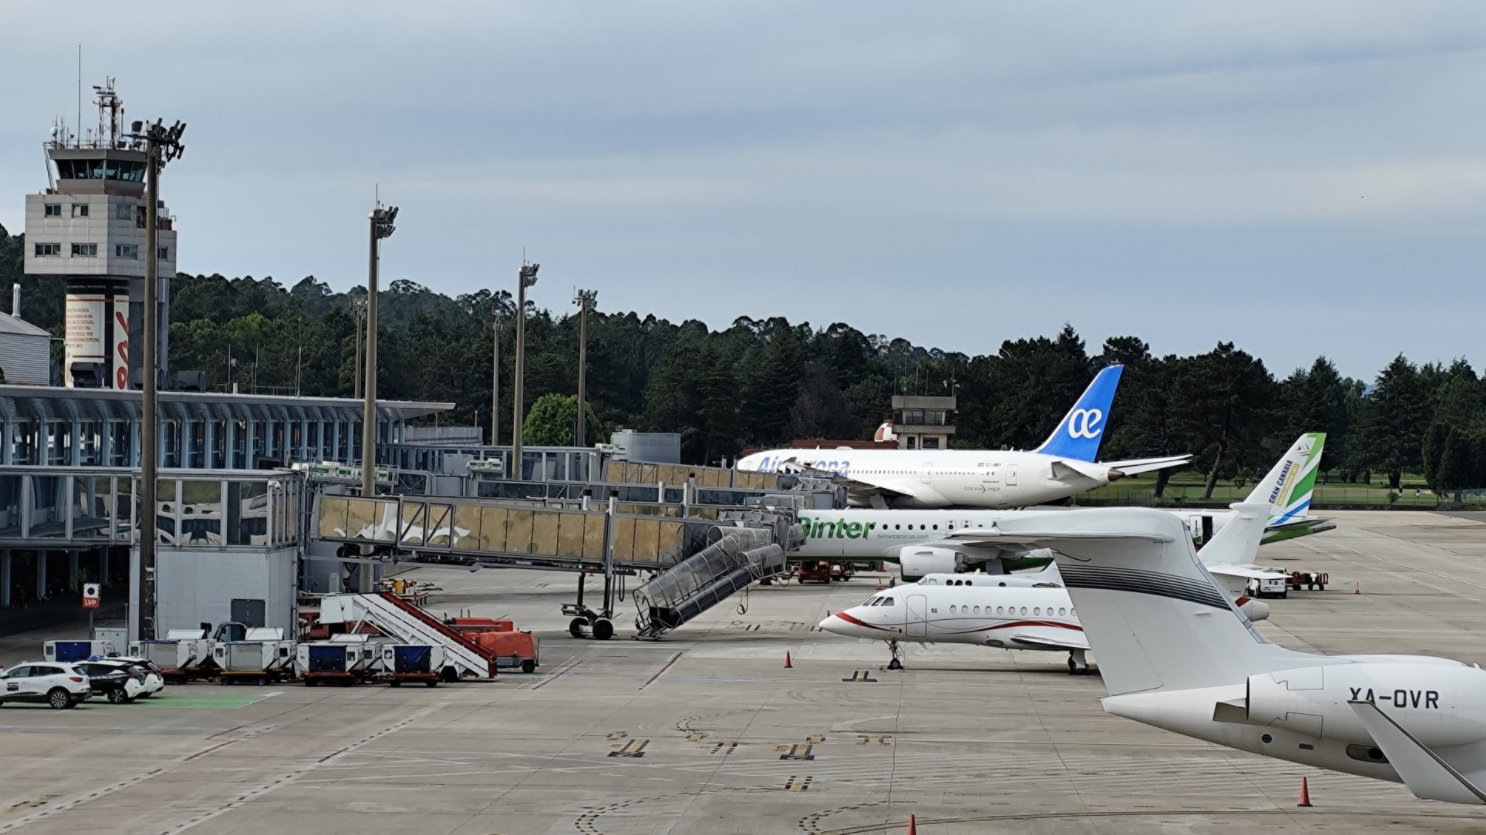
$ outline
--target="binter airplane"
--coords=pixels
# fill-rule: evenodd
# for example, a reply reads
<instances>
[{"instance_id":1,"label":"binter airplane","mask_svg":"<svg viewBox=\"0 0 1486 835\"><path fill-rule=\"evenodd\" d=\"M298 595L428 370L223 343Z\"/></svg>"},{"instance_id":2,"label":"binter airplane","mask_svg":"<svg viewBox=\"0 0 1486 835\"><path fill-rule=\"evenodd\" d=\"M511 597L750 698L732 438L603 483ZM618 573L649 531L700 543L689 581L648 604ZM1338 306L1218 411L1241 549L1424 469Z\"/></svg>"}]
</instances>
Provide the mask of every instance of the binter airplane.
<instances>
[{"instance_id":1,"label":"binter airplane","mask_svg":"<svg viewBox=\"0 0 1486 835\"><path fill-rule=\"evenodd\" d=\"M1042 549L1029 549L978 538L977 531L1006 519L1035 514L1068 512L1062 508L1030 508L1022 510L806 510L798 517L804 532L803 543L789 554L792 560L885 560L899 563L904 581L913 581L928 575L978 569L995 574L1046 565L1052 557ZM1265 531L1265 544L1334 528L1330 521L1308 515L1325 439L1324 433L1310 433L1300 436L1263 479L1257 482L1246 501L1270 503L1274 509ZM1183 519L1195 539L1207 541L1234 517L1233 510L1167 510ZM1256 581L1286 574L1257 566L1236 564L1219 570Z\"/></svg>"},{"instance_id":2,"label":"binter airplane","mask_svg":"<svg viewBox=\"0 0 1486 835\"><path fill-rule=\"evenodd\" d=\"M1240 750L1330 770L1403 783L1419 798L1474 805L1486 804L1486 671L1446 658L1406 655L1323 655L1290 650L1271 644L1235 606L1200 563L1184 527L1173 515L1146 508L1107 508L1011 520L1000 525L998 534L1008 542L1051 549L1098 663L1109 695L1101 701L1107 713ZM1239 535L1258 541L1267 505L1235 505L1240 521L1231 524L1212 541Z\"/></svg>"},{"instance_id":3,"label":"binter airplane","mask_svg":"<svg viewBox=\"0 0 1486 835\"><path fill-rule=\"evenodd\" d=\"M882 508L1016 508L1056 501L1109 483L1125 476L1188 464L1190 455L1099 463L1096 458L1123 366L1114 365L1103 368L1046 441L1034 451L942 450L775 449L751 454L736 462L739 470L766 472L818 473L837 476L844 481L852 505Z\"/></svg>"},{"instance_id":4,"label":"binter airplane","mask_svg":"<svg viewBox=\"0 0 1486 835\"><path fill-rule=\"evenodd\" d=\"M1016 650L1069 652L1067 664L1072 675L1088 672L1086 654L1090 646L1056 565L1045 570L1029 574L932 574L914 583L879 592L858 606L829 616L819 623L821 629L845 636L887 641L891 654L889 669L902 668L900 643L959 643ZM1319 455L1324 436L1302 435L1256 487L1250 508L1265 508L1263 515L1246 516L1230 510L1232 516L1200 551L1201 561L1213 571L1250 567L1270 520L1291 507L1289 486L1304 483L1300 475ZM1243 570L1233 577L1224 576L1227 594L1234 597L1241 612L1253 622L1269 617L1268 604L1242 596L1249 574ZM1002 527L1007 523L1065 516L1080 511L1038 512L1002 513L999 520L973 533L984 541L1000 541ZM1008 543L1008 552L1028 548L1021 543Z\"/></svg>"}]
</instances>

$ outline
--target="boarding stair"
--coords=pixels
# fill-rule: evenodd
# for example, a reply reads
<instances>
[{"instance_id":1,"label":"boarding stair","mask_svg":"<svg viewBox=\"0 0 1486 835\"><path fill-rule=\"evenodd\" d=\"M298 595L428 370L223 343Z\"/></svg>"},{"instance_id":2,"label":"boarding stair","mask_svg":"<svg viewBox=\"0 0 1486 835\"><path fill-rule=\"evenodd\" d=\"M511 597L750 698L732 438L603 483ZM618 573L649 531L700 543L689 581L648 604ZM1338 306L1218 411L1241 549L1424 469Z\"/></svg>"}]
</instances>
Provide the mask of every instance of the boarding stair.
<instances>
[{"instance_id":1,"label":"boarding stair","mask_svg":"<svg viewBox=\"0 0 1486 835\"><path fill-rule=\"evenodd\" d=\"M782 574L786 567L785 551L776 541L772 531L760 528L718 526L713 529L713 543L654 577L633 594L639 611L636 618L637 638L658 640L666 633L681 626L757 580Z\"/></svg>"},{"instance_id":2,"label":"boarding stair","mask_svg":"<svg viewBox=\"0 0 1486 835\"><path fill-rule=\"evenodd\" d=\"M470 636L446 624L426 611L392 593L342 594L328 595L322 599L320 623L369 623L401 644L440 646L445 650L446 665L460 678L488 679L496 676L496 662L492 653L480 645Z\"/></svg>"}]
</instances>

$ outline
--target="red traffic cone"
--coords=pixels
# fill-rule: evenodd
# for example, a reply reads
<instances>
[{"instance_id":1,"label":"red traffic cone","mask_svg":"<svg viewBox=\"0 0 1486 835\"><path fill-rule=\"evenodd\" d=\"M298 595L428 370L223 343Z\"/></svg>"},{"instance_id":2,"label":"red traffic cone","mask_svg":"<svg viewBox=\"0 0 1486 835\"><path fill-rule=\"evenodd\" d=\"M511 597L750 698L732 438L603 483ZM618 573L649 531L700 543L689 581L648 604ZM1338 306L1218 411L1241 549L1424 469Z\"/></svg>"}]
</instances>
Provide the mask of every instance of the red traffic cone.
<instances>
[{"instance_id":1,"label":"red traffic cone","mask_svg":"<svg viewBox=\"0 0 1486 835\"><path fill-rule=\"evenodd\" d=\"M908 828L908 835L916 835L916 818L914 815L910 815L910 818Z\"/></svg>"},{"instance_id":2,"label":"red traffic cone","mask_svg":"<svg viewBox=\"0 0 1486 835\"><path fill-rule=\"evenodd\" d=\"M1360 581L1355 583L1354 591L1354 595L1361 594L1360 589Z\"/></svg>"},{"instance_id":3,"label":"red traffic cone","mask_svg":"<svg viewBox=\"0 0 1486 835\"><path fill-rule=\"evenodd\" d=\"M882 583L880 577L877 583L876 590L879 591L884 590L884 587Z\"/></svg>"},{"instance_id":4,"label":"red traffic cone","mask_svg":"<svg viewBox=\"0 0 1486 835\"><path fill-rule=\"evenodd\" d=\"M1299 803L1296 805L1301 808L1308 808L1312 807L1309 796L1307 778L1303 777Z\"/></svg>"},{"instance_id":5,"label":"red traffic cone","mask_svg":"<svg viewBox=\"0 0 1486 835\"><path fill-rule=\"evenodd\" d=\"M788 669L792 668L791 657L790 653L787 649L786 653L786 657L784 665L784 668Z\"/></svg>"}]
</instances>

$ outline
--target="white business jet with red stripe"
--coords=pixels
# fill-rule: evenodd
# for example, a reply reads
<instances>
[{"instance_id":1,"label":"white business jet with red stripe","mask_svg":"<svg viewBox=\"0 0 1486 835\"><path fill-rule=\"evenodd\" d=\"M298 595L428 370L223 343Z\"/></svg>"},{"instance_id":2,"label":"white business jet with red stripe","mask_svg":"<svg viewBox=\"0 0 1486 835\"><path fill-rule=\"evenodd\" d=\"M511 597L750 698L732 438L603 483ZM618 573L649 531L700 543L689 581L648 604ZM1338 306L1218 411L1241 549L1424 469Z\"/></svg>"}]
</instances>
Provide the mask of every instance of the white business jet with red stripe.
<instances>
[{"instance_id":1,"label":"white business jet with red stripe","mask_svg":"<svg viewBox=\"0 0 1486 835\"><path fill-rule=\"evenodd\" d=\"M1114 365L1103 368L1046 441L1034 451L946 450L774 449L748 455L737 462L739 471L830 474L844 481L852 505L882 508L1019 508L1056 501L1106 485L1124 476L1184 465L1192 458L1188 455L1099 463L1096 458L1123 366Z\"/></svg>"}]
</instances>

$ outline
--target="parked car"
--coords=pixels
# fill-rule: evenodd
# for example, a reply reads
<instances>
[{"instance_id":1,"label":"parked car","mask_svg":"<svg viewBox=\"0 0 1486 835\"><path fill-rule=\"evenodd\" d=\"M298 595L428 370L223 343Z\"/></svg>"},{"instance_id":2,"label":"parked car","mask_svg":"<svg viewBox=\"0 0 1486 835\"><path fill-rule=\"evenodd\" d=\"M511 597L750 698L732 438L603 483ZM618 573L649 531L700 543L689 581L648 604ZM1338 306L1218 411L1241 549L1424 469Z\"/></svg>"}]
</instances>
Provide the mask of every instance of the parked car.
<instances>
[{"instance_id":1,"label":"parked car","mask_svg":"<svg viewBox=\"0 0 1486 835\"><path fill-rule=\"evenodd\" d=\"M92 694L104 696L111 704L127 704L138 698L145 689L145 669L110 659L77 663L75 667L88 678Z\"/></svg>"},{"instance_id":2,"label":"parked car","mask_svg":"<svg viewBox=\"0 0 1486 835\"><path fill-rule=\"evenodd\" d=\"M144 676L144 690L140 693L139 698L148 698L163 690L165 684L163 668L148 659L131 656L111 656L104 660L125 663L138 669Z\"/></svg>"},{"instance_id":3,"label":"parked car","mask_svg":"<svg viewBox=\"0 0 1486 835\"><path fill-rule=\"evenodd\" d=\"M10 702L44 702L54 709L69 709L88 699L92 691L88 676L74 665L45 662L18 664L0 674L0 706Z\"/></svg>"}]
</instances>

